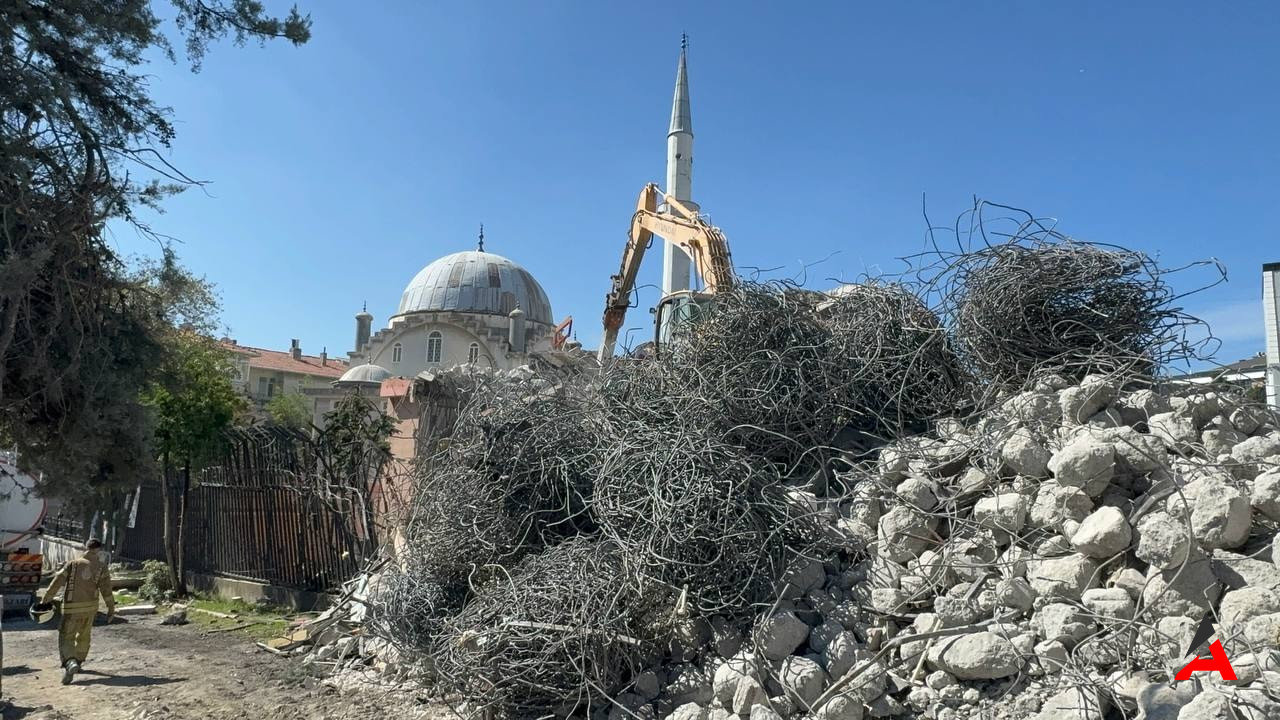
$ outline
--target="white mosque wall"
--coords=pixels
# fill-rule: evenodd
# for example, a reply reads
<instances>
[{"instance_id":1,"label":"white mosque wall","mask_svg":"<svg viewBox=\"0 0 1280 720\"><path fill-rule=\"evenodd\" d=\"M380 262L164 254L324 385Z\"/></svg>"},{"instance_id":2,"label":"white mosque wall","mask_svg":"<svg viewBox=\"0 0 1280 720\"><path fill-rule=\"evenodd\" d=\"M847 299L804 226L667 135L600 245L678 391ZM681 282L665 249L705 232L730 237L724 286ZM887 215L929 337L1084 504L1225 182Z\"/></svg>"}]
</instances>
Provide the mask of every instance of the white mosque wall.
<instances>
[{"instance_id":1,"label":"white mosque wall","mask_svg":"<svg viewBox=\"0 0 1280 720\"><path fill-rule=\"evenodd\" d=\"M424 370L439 368L448 368L468 362L473 342L477 347L477 364L504 369L508 366L503 348L492 348L487 340L465 329L452 324L436 322L425 323L403 328L388 335L369 351L370 362L387 369L395 376L412 377ZM433 362L428 360L428 343L433 333L439 333L440 353L438 361ZM398 344L400 349L398 362L395 349Z\"/></svg>"}]
</instances>

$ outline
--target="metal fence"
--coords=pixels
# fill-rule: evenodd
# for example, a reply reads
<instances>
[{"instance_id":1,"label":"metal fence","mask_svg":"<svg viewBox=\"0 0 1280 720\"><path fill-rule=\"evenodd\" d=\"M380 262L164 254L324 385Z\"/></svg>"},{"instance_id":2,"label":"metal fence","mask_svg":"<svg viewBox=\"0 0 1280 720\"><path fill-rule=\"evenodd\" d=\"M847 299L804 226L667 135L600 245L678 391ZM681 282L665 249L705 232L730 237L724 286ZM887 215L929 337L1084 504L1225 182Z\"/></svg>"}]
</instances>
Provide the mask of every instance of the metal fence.
<instances>
[{"instance_id":1,"label":"metal fence","mask_svg":"<svg viewBox=\"0 0 1280 720\"><path fill-rule=\"evenodd\" d=\"M177 499L187 487L183 554L186 571L227 576L304 590L321 591L336 588L355 574L369 545L361 519L351 512L349 499L318 480L314 441L304 434L276 428L254 428L228 433L226 451L220 462L184 478L180 471L171 471L165 480L170 487L171 517L177 518ZM160 483L141 486L132 526L126 529L118 556L129 561L164 560L164 497ZM85 538L83 519L67 516L47 518L45 533L77 542Z\"/></svg>"}]
</instances>

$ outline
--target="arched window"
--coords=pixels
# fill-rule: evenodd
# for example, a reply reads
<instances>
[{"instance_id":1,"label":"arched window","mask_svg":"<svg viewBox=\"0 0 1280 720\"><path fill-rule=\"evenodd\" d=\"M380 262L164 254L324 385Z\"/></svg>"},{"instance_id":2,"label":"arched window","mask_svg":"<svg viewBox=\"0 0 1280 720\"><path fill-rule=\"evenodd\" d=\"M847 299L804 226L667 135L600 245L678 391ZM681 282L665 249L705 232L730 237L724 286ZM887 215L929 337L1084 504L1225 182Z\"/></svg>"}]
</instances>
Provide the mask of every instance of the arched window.
<instances>
[{"instance_id":1,"label":"arched window","mask_svg":"<svg viewBox=\"0 0 1280 720\"><path fill-rule=\"evenodd\" d=\"M428 336L426 350L426 363L437 364L441 362L442 354L442 336L438 331L433 331Z\"/></svg>"},{"instance_id":2,"label":"arched window","mask_svg":"<svg viewBox=\"0 0 1280 720\"><path fill-rule=\"evenodd\" d=\"M474 364L478 362L480 349L478 343L472 342L469 347L468 354L468 363Z\"/></svg>"},{"instance_id":3,"label":"arched window","mask_svg":"<svg viewBox=\"0 0 1280 720\"><path fill-rule=\"evenodd\" d=\"M393 345L392 352L392 363L400 363L402 359L402 344L397 342Z\"/></svg>"}]
</instances>

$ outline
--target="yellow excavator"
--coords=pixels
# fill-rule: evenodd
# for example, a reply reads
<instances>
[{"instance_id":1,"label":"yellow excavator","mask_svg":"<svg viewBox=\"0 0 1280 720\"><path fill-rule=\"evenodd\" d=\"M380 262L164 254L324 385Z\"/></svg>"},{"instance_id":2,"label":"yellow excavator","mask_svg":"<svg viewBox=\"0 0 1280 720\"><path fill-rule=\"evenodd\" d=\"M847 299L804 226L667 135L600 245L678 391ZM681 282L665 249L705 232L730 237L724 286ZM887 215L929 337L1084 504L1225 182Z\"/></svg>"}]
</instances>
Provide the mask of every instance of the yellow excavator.
<instances>
[{"instance_id":1,"label":"yellow excavator","mask_svg":"<svg viewBox=\"0 0 1280 720\"><path fill-rule=\"evenodd\" d=\"M722 232L702 219L692 208L660 190L656 184L650 183L640 193L618 275L611 276L612 287L607 296L603 320L604 332L599 350L599 359L603 363L612 357L618 334L624 322L643 257L655 235L676 246L689 255L703 287L701 291L679 291L663 296L655 309L655 347L660 348L667 343L683 328L710 309L716 292L730 287L735 280L728 244ZM666 206L668 212L658 212L660 199Z\"/></svg>"}]
</instances>

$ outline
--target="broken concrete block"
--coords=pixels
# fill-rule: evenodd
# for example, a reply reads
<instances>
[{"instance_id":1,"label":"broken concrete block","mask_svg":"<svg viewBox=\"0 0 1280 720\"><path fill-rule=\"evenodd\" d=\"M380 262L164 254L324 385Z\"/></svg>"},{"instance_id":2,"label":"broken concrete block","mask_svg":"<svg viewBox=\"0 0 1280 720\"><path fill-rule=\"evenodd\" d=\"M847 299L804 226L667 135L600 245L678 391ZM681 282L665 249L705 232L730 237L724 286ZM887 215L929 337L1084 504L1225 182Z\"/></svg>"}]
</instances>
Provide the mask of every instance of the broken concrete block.
<instances>
[{"instance_id":1,"label":"broken concrete block","mask_svg":"<svg viewBox=\"0 0 1280 720\"><path fill-rule=\"evenodd\" d=\"M1132 533L1127 520L1122 512L1114 507L1101 507L1081 521L1079 527L1071 537L1071 544L1079 552L1087 556L1102 559L1108 558L1127 549L1131 543Z\"/></svg>"},{"instance_id":2,"label":"broken concrete block","mask_svg":"<svg viewBox=\"0 0 1280 720\"><path fill-rule=\"evenodd\" d=\"M1117 389L1111 381L1101 376L1087 376L1078 386L1066 388L1057 394L1063 422L1069 425L1083 423L1115 400L1118 394Z\"/></svg>"},{"instance_id":3,"label":"broken concrete block","mask_svg":"<svg viewBox=\"0 0 1280 720\"><path fill-rule=\"evenodd\" d=\"M1023 666L1023 661L1017 650L1008 639L988 632L979 632L969 634L936 639L926 658L932 668L945 671L961 680L986 680L1002 678L1017 674Z\"/></svg>"},{"instance_id":4,"label":"broken concrete block","mask_svg":"<svg viewBox=\"0 0 1280 720\"><path fill-rule=\"evenodd\" d=\"M821 588L826 580L826 574L821 561L811 558L797 556L792 558L790 565L784 573L782 579L783 586L782 593L783 599L798 599L812 590Z\"/></svg>"},{"instance_id":5,"label":"broken concrete block","mask_svg":"<svg viewBox=\"0 0 1280 720\"><path fill-rule=\"evenodd\" d=\"M1028 513L1029 524L1036 528L1058 528L1064 520L1082 521L1094 508L1094 503L1084 491L1078 488L1064 486L1054 481L1046 481L1039 486Z\"/></svg>"},{"instance_id":6,"label":"broken concrete block","mask_svg":"<svg viewBox=\"0 0 1280 720\"><path fill-rule=\"evenodd\" d=\"M1266 435L1251 437L1236 445L1231 451L1232 459L1236 462L1244 464L1255 464L1275 455L1280 455L1280 434L1271 433Z\"/></svg>"},{"instance_id":7,"label":"broken concrete block","mask_svg":"<svg viewBox=\"0 0 1280 720\"><path fill-rule=\"evenodd\" d=\"M1100 583L1098 564L1090 558L1079 554L1071 554L1057 557L1050 557L1028 562L1028 579L1037 596L1048 600L1057 598L1072 601L1078 601L1085 590L1095 587Z\"/></svg>"},{"instance_id":8,"label":"broken concrete block","mask_svg":"<svg viewBox=\"0 0 1280 720\"><path fill-rule=\"evenodd\" d=\"M1070 655L1069 650L1060 640L1043 640L1035 645L1033 651L1034 661L1030 668L1031 675L1041 675L1058 672L1068 664Z\"/></svg>"},{"instance_id":9,"label":"broken concrete block","mask_svg":"<svg viewBox=\"0 0 1280 720\"><path fill-rule=\"evenodd\" d=\"M1260 428L1271 421L1271 413L1265 409L1255 406L1238 407L1231 411L1228 420L1235 429L1246 435L1252 435Z\"/></svg>"},{"instance_id":10,"label":"broken concrete block","mask_svg":"<svg viewBox=\"0 0 1280 720\"><path fill-rule=\"evenodd\" d=\"M1112 445L1088 433L1078 435L1073 441L1054 453L1049 463L1049 469L1060 486L1080 488L1091 497L1100 496L1115 474L1115 451Z\"/></svg>"},{"instance_id":11,"label":"broken concrete block","mask_svg":"<svg viewBox=\"0 0 1280 720\"><path fill-rule=\"evenodd\" d=\"M1109 706L1105 695L1096 688L1087 686L1083 687L1071 686L1058 692L1047 699L1042 706L1039 714L1035 716L1035 720L1103 720Z\"/></svg>"},{"instance_id":12,"label":"broken concrete block","mask_svg":"<svg viewBox=\"0 0 1280 720\"><path fill-rule=\"evenodd\" d=\"M864 713L863 705L857 701L841 695L837 695L826 702L817 712L814 716L820 720L862 720Z\"/></svg>"},{"instance_id":13,"label":"broken concrete block","mask_svg":"<svg viewBox=\"0 0 1280 720\"><path fill-rule=\"evenodd\" d=\"M1241 625L1255 617L1280 612L1280 595L1268 589L1260 587L1246 587L1230 591L1222 595L1218 611L1219 621L1226 627Z\"/></svg>"},{"instance_id":14,"label":"broken concrete block","mask_svg":"<svg viewBox=\"0 0 1280 720\"><path fill-rule=\"evenodd\" d=\"M822 653L827 647L829 643L841 634L846 632L843 626L833 620L827 619L822 623L812 628L809 633L808 644L809 648L815 652Z\"/></svg>"},{"instance_id":15,"label":"broken concrete block","mask_svg":"<svg viewBox=\"0 0 1280 720\"><path fill-rule=\"evenodd\" d=\"M1142 517L1137 526L1137 542L1135 553L1138 558L1154 567L1162 570L1176 567L1184 561L1192 547L1191 536L1185 523L1166 512L1158 511Z\"/></svg>"},{"instance_id":16,"label":"broken concrete block","mask_svg":"<svg viewBox=\"0 0 1280 720\"><path fill-rule=\"evenodd\" d=\"M1192 451L1200 440L1200 435L1192 419L1184 414L1176 412L1166 412L1152 416L1148 420L1149 433L1163 442L1168 450L1180 453L1184 453Z\"/></svg>"},{"instance_id":17,"label":"broken concrete block","mask_svg":"<svg viewBox=\"0 0 1280 720\"><path fill-rule=\"evenodd\" d=\"M996 601L1004 607L1013 608L1026 612L1031 610L1034 604L1035 594L1027 580L1022 577L1001 579L995 586Z\"/></svg>"},{"instance_id":18,"label":"broken concrete block","mask_svg":"<svg viewBox=\"0 0 1280 720\"><path fill-rule=\"evenodd\" d=\"M934 509L937 505L936 488L935 483L923 478L910 477L898 484L894 491L897 496L907 505L926 512Z\"/></svg>"},{"instance_id":19,"label":"broken concrete block","mask_svg":"<svg viewBox=\"0 0 1280 720\"><path fill-rule=\"evenodd\" d=\"M896 562L904 562L919 555L925 548L935 543L936 536L935 532L938 522L937 518L926 516L905 506L897 506L881 517L878 528L878 553Z\"/></svg>"},{"instance_id":20,"label":"broken concrete block","mask_svg":"<svg viewBox=\"0 0 1280 720\"><path fill-rule=\"evenodd\" d=\"M827 687L829 680L827 674L819 664L807 658L796 656L792 656L783 660L779 673L779 681L787 695L795 700L798 706L804 708L812 707Z\"/></svg>"},{"instance_id":21,"label":"broken concrete block","mask_svg":"<svg viewBox=\"0 0 1280 720\"><path fill-rule=\"evenodd\" d=\"M1263 471L1253 480L1250 496L1250 500L1254 508L1270 519L1276 521L1280 521L1280 467Z\"/></svg>"},{"instance_id":22,"label":"broken concrete block","mask_svg":"<svg viewBox=\"0 0 1280 720\"><path fill-rule=\"evenodd\" d=\"M157 613L157 606L153 604L136 604L117 607L115 613L118 616L141 615L148 615Z\"/></svg>"},{"instance_id":23,"label":"broken concrete block","mask_svg":"<svg viewBox=\"0 0 1280 720\"><path fill-rule=\"evenodd\" d=\"M1038 427L1057 423L1061 416L1061 410L1056 393L1049 391L1032 390L1016 394L1010 397L1001 404L1000 411L1005 416L1030 425Z\"/></svg>"},{"instance_id":24,"label":"broken concrete block","mask_svg":"<svg viewBox=\"0 0 1280 720\"><path fill-rule=\"evenodd\" d=\"M763 704L758 704L751 708L748 720L783 720L780 715L767 705Z\"/></svg>"},{"instance_id":25,"label":"broken concrete block","mask_svg":"<svg viewBox=\"0 0 1280 720\"><path fill-rule=\"evenodd\" d=\"M1142 595L1144 609L1155 617L1184 616L1198 621L1215 604L1221 593L1221 587L1213 571L1210 560L1198 552L1183 566L1178 566L1165 570L1152 569L1148 574L1148 580Z\"/></svg>"},{"instance_id":26,"label":"broken concrete block","mask_svg":"<svg viewBox=\"0 0 1280 720\"><path fill-rule=\"evenodd\" d=\"M810 632L809 626L798 618L791 612L782 612L767 618L758 626L758 641L761 652L770 660L779 661L790 655L805 642Z\"/></svg>"},{"instance_id":27,"label":"broken concrete block","mask_svg":"<svg viewBox=\"0 0 1280 720\"><path fill-rule=\"evenodd\" d=\"M822 663L830 678L834 681L839 679L854 667L855 660L859 646L856 636L852 632L843 631L828 642L822 653Z\"/></svg>"},{"instance_id":28,"label":"broken concrete block","mask_svg":"<svg viewBox=\"0 0 1280 720\"><path fill-rule=\"evenodd\" d=\"M1167 450L1164 444L1159 438L1140 433L1128 425L1106 431L1102 436L1112 444L1117 460L1118 469L1132 473L1149 473L1165 466L1167 462Z\"/></svg>"},{"instance_id":29,"label":"broken concrete block","mask_svg":"<svg viewBox=\"0 0 1280 720\"><path fill-rule=\"evenodd\" d=\"M1092 620L1076 606L1065 603L1049 603L1038 609L1032 619L1032 627L1043 640L1056 640L1071 648L1095 631L1095 626Z\"/></svg>"},{"instance_id":30,"label":"broken concrete block","mask_svg":"<svg viewBox=\"0 0 1280 720\"><path fill-rule=\"evenodd\" d=\"M1230 427L1218 426L1211 426L1202 432L1201 438L1206 454L1210 457L1216 457L1223 454L1230 454L1234 447L1245 440L1248 436Z\"/></svg>"},{"instance_id":31,"label":"broken concrete block","mask_svg":"<svg viewBox=\"0 0 1280 720\"><path fill-rule=\"evenodd\" d=\"M973 508L972 518L980 526L1003 532L1012 535L1017 535L1025 524L1027 509L1026 498L1017 493L1005 493L980 499Z\"/></svg>"},{"instance_id":32,"label":"broken concrete block","mask_svg":"<svg viewBox=\"0 0 1280 720\"><path fill-rule=\"evenodd\" d=\"M1131 426L1138 426L1145 425L1148 418L1159 413L1171 411L1170 405L1166 397L1149 389L1142 389L1122 395L1115 404L1116 409L1120 412L1124 423Z\"/></svg>"},{"instance_id":33,"label":"broken concrete block","mask_svg":"<svg viewBox=\"0 0 1280 720\"><path fill-rule=\"evenodd\" d=\"M910 457L905 445L898 443L892 443L881 448L878 460L880 474L887 480L894 481L904 479L909 467Z\"/></svg>"},{"instance_id":34,"label":"broken concrete block","mask_svg":"<svg viewBox=\"0 0 1280 720\"><path fill-rule=\"evenodd\" d=\"M708 716L706 710L699 704L692 702L679 705L666 720L708 720Z\"/></svg>"},{"instance_id":35,"label":"broken concrete block","mask_svg":"<svg viewBox=\"0 0 1280 720\"><path fill-rule=\"evenodd\" d=\"M768 696L764 689L754 677L741 676L735 680L733 695L731 701L726 707L737 716L749 715L753 707L767 702Z\"/></svg>"},{"instance_id":36,"label":"broken concrete block","mask_svg":"<svg viewBox=\"0 0 1280 720\"><path fill-rule=\"evenodd\" d=\"M1135 602L1140 597L1142 589L1146 581L1145 575L1135 568L1123 568L1116 571L1107 581L1107 586L1123 589Z\"/></svg>"},{"instance_id":37,"label":"broken concrete block","mask_svg":"<svg viewBox=\"0 0 1280 720\"><path fill-rule=\"evenodd\" d=\"M1086 590L1082 598L1082 604L1091 612L1101 617L1119 621L1126 621L1132 619L1135 609L1135 600L1125 589L1117 587Z\"/></svg>"},{"instance_id":38,"label":"broken concrete block","mask_svg":"<svg viewBox=\"0 0 1280 720\"><path fill-rule=\"evenodd\" d=\"M1047 447L1027 428L1017 428L1001 447L1001 458L1005 466L1014 473L1031 478L1041 478L1048 477L1048 464L1051 454Z\"/></svg>"},{"instance_id":39,"label":"broken concrete block","mask_svg":"<svg viewBox=\"0 0 1280 720\"><path fill-rule=\"evenodd\" d=\"M1280 571L1272 563L1223 550L1215 550L1212 557L1213 571L1226 589L1236 589L1247 586L1264 587L1280 595Z\"/></svg>"},{"instance_id":40,"label":"broken concrete block","mask_svg":"<svg viewBox=\"0 0 1280 720\"><path fill-rule=\"evenodd\" d=\"M1190 517L1193 535L1203 548L1235 548L1243 544L1247 538L1251 527L1252 511L1248 497L1235 487L1205 478L1194 482L1200 486L1195 494L1196 498Z\"/></svg>"}]
</instances>

